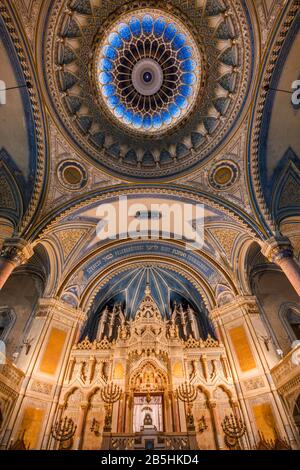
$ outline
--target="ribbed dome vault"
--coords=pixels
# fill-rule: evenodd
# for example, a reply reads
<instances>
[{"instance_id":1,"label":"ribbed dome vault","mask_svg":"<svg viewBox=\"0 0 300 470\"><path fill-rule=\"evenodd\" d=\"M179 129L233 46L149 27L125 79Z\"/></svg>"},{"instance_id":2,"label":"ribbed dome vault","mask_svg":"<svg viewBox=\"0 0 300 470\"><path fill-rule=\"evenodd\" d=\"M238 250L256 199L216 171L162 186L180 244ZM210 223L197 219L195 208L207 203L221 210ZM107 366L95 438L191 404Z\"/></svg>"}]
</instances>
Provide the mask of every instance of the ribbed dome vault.
<instances>
[{"instance_id":1,"label":"ribbed dome vault","mask_svg":"<svg viewBox=\"0 0 300 470\"><path fill-rule=\"evenodd\" d=\"M44 29L43 71L53 113L61 128L75 144L79 152L106 170L126 179L141 180L154 180L180 176L210 158L227 137L240 115L246 102L253 69L253 38L245 3L240 0L209 0L201 2L174 0L165 2L146 0L141 3L134 1L124 2L120 0L99 3L94 0L53 0Z\"/></svg>"},{"instance_id":2,"label":"ribbed dome vault","mask_svg":"<svg viewBox=\"0 0 300 470\"><path fill-rule=\"evenodd\" d=\"M137 311L145 295L146 286L149 285L152 296L163 318L168 320L176 302L185 306L190 305L197 314L199 323L203 332L204 336L208 334L214 335L213 330L208 318L208 313L200 294L194 286L186 279L182 275L167 268L155 266L130 269L115 276L98 292L90 312L89 318L84 332L92 336L94 333L102 310L107 306L111 308L116 304L121 304L127 319L134 318Z\"/></svg>"}]
</instances>

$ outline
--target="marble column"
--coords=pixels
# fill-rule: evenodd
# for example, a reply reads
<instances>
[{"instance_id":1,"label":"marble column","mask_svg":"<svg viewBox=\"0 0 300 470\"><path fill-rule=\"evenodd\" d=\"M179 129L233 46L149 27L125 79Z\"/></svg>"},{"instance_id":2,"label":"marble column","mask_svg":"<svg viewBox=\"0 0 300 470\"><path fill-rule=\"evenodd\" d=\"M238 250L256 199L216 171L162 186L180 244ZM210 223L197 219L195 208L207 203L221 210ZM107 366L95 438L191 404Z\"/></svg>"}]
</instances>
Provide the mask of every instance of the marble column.
<instances>
[{"instance_id":1,"label":"marble column","mask_svg":"<svg viewBox=\"0 0 300 470\"><path fill-rule=\"evenodd\" d=\"M262 246L262 253L269 261L278 265L284 273L299 296L300 296L300 267L294 258L293 253L293 249L290 242L288 238L284 237L278 239L272 238L266 242Z\"/></svg>"},{"instance_id":2,"label":"marble column","mask_svg":"<svg viewBox=\"0 0 300 470\"><path fill-rule=\"evenodd\" d=\"M16 267L17 267L27 262L32 256L34 254L32 246L26 240L14 238L4 240L0 256L0 291L4 285Z\"/></svg>"},{"instance_id":3,"label":"marble column","mask_svg":"<svg viewBox=\"0 0 300 470\"><path fill-rule=\"evenodd\" d=\"M84 402L80 404L79 416L76 433L75 444L75 449L79 451L82 447L83 440L85 428L85 423L89 404L88 402Z\"/></svg>"},{"instance_id":4,"label":"marble column","mask_svg":"<svg viewBox=\"0 0 300 470\"><path fill-rule=\"evenodd\" d=\"M214 436L217 450L221 450L224 449L222 434L220 426L219 419L217 411L217 405L215 401L208 400L210 401L207 402L207 406L210 411L211 417Z\"/></svg>"}]
</instances>

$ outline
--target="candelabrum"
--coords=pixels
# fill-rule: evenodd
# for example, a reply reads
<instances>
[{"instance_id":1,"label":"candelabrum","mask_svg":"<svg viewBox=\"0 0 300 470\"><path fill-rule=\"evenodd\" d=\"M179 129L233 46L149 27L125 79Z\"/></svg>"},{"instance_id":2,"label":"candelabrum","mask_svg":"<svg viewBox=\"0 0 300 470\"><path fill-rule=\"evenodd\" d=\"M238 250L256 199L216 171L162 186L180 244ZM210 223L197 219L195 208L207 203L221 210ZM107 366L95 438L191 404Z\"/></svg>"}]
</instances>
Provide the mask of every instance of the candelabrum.
<instances>
[{"instance_id":1,"label":"candelabrum","mask_svg":"<svg viewBox=\"0 0 300 470\"><path fill-rule=\"evenodd\" d=\"M60 448L63 448L63 443L64 443L71 440L74 435L76 431L77 427L74 423L74 421L66 416L65 418L58 421L52 426L51 430L51 434L54 439L59 442L60 446Z\"/></svg>"},{"instance_id":2,"label":"candelabrum","mask_svg":"<svg viewBox=\"0 0 300 470\"><path fill-rule=\"evenodd\" d=\"M208 429L208 425L207 427L205 416L203 415L199 420L198 425L199 423L198 430L201 434L202 433L207 429Z\"/></svg>"},{"instance_id":3,"label":"candelabrum","mask_svg":"<svg viewBox=\"0 0 300 470\"><path fill-rule=\"evenodd\" d=\"M185 403L186 403L187 407L187 411L186 415L187 425L188 430L195 430L194 419L192 412L192 405L195 400L196 400L197 396L197 390L192 384L185 382L184 381L177 389L177 395L179 399Z\"/></svg>"},{"instance_id":4,"label":"candelabrum","mask_svg":"<svg viewBox=\"0 0 300 470\"><path fill-rule=\"evenodd\" d=\"M232 414L232 413L228 416L226 415L222 423L222 428L225 435L225 439L224 440L227 447L232 450L240 450L241 448L238 440L242 438L246 431L246 427L243 421Z\"/></svg>"},{"instance_id":5,"label":"candelabrum","mask_svg":"<svg viewBox=\"0 0 300 470\"><path fill-rule=\"evenodd\" d=\"M106 412L105 421L104 432L111 432L113 404L118 401L121 397L122 393L122 391L118 385L111 383L105 386L105 387L101 389L101 397L104 402L106 405Z\"/></svg>"}]
</instances>

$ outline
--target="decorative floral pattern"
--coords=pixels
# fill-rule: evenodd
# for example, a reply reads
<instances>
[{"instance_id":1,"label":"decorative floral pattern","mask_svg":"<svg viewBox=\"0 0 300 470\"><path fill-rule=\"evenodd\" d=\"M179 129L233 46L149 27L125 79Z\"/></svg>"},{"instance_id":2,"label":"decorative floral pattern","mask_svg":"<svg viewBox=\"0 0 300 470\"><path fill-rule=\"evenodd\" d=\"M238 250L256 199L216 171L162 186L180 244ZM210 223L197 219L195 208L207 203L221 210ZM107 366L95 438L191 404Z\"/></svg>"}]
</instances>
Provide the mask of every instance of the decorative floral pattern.
<instances>
[{"instance_id":1,"label":"decorative floral pattern","mask_svg":"<svg viewBox=\"0 0 300 470\"><path fill-rule=\"evenodd\" d=\"M176 124L191 111L196 99L199 87L200 65L200 55L192 35L186 29L182 23L161 11L150 12L143 10L134 14L123 17L111 28L101 45L97 55L96 66L100 93L107 107L113 116L120 122L133 129L144 133L155 132L170 128Z\"/></svg>"},{"instance_id":2,"label":"decorative floral pattern","mask_svg":"<svg viewBox=\"0 0 300 470\"><path fill-rule=\"evenodd\" d=\"M155 180L179 176L194 169L212 156L217 149L226 139L246 104L254 64L252 52L253 38L246 8L239 0L208 0L203 5L175 0L160 5L154 0L144 0L142 4L118 0L97 4L88 0L69 1L67 11L65 0L55 0L46 22L43 57L45 81L53 112L60 121L61 127L73 140L80 154L111 173L130 180ZM136 103L131 99L124 104L123 90L113 73L123 53L131 42L135 47L140 39L144 45L149 39L151 47L156 40L178 58L180 50L191 47L193 56L177 60L176 66L180 69L180 77L176 77L175 91L166 104L161 102L147 107L151 102L148 98ZM196 66L190 70L181 70L180 64L194 60ZM172 41L171 32L164 38L169 24L177 29ZM159 84L163 73L161 65L154 60L159 78ZM151 81L151 68L139 76ZM164 22L156 22L160 17L166 21L165 30L157 37ZM154 57L144 57L137 62L152 61ZM145 16L153 19L146 24L142 23ZM159 89L164 86L160 84L154 95L160 97ZM187 83L179 83L184 74ZM138 22L130 24L131 18L137 18ZM185 35L185 43L181 46L183 39Z\"/></svg>"}]
</instances>

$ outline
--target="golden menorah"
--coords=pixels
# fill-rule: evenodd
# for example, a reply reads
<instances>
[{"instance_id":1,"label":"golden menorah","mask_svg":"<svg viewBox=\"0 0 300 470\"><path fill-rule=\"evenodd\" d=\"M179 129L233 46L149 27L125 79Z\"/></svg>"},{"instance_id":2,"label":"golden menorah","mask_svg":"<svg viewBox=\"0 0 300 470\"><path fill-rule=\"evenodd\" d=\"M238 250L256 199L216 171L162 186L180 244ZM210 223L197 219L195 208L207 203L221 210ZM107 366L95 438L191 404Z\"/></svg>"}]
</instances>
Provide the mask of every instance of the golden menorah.
<instances>
[{"instance_id":1,"label":"golden menorah","mask_svg":"<svg viewBox=\"0 0 300 470\"><path fill-rule=\"evenodd\" d=\"M187 422L188 429L192 430L193 429L195 428L194 423L194 418L192 413L192 409L193 403L196 400L198 392L196 388L192 384L185 382L184 381L177 389L177 397L186 404L187 408L186 418Z\"/></svg>"},{"instance_id":2,"label":"golden menorah","mask_svg":"<svg viewBox=\"0 0 300 470\"><path fill-rule=\"evenodd\" d=\"M235 416L232 413L228 416L227 414L221 424L223 431L225 435L225 443L228 448L232 450L237 450L241 449L239 442L238 440L242 438L246 431L246 427L243 421Z\"/></svg>"},{"instance_id":3,"label":"golden menorah","mask_svg":"<svg viewBox=\"0 0 300 470\"><path fill-rule=\"evenodd\" d=\"M62 447L62 444L72 439L72 438L75 434L77 427L72 419L66 416L64 419L61 419L54 424L51 429L51 434L54 439L60 443L60 447Z\"/></svg>"},{"instance_id":4,"label":"golden menorah","mask_svg":"<svg viewBox=\"0 0 300 470\"><path fill-rule=\"evenodd\" d=\"M106 405L105 428L105 432L111 432L112 418L113 404L115 403L121 398L122 392L121 388L117 385L111 382L111 383L102 388L100 392L101 393L101 397L103 401Z\"/></svg>"}]
</instances>

